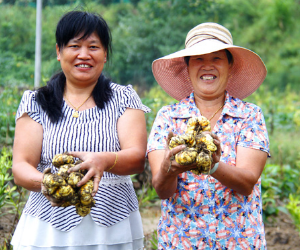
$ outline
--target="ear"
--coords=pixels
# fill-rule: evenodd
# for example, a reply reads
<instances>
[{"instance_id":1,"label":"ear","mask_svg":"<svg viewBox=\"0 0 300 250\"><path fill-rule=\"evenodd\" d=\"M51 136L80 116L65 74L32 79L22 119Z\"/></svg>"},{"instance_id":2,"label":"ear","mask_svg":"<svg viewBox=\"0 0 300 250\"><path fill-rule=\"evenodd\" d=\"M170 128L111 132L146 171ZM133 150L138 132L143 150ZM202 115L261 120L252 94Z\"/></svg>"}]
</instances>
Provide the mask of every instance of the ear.
<instances>
[{"instance_id":1,"label":"ear","mask_svg":"<svg viewBox=\"0 0 300 250\"><path fill-rule=\"evenodd\" d=\"M232 77L233 63L231 63L230 65L229 63L228 77L227 81L232 78Z\"/></svg>"},{"instance_id":2,"label":"ear","mask_svg":"<svg viewBox=\"0 0 300 250\"><path fill-rule=\"evenodd\" d=\"M56 48L57 60L60 61L60 50L57 44L56 43Z\"/></svg>"},{"instance_id":3,"label":"ear","mask_svg":"<svg viewBox=\"0 0 300 250\"><path fill-rule=\"evenodd\" d=\"M231 75L233 68L233 63L232 61L229 65L229 75Z\"/></svg>"},{"instance_id":4,"label":"ear","mask_svg":"<svg viewBox=\"0 0 300 250\"><path fill-rule=\"evenodd\" d=\"M107 51L105 51L104 63L108 62L107 61Z\"/></svg>"}]
</instances>

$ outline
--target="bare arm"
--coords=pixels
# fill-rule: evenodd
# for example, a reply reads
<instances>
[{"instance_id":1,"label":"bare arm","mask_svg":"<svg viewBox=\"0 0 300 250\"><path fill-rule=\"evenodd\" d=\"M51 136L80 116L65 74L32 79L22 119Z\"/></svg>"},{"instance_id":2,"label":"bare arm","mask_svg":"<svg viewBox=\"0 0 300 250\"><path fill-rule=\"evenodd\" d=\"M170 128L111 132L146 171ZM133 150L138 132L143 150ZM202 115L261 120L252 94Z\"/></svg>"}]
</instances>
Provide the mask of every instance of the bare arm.
<instances>
[{"instance_id":1,"label":"bare arm","mask_svg":"<svg viewBox=\"0 0 300 250\"><path fill-rule=\"evenodd\" d=\"M109 170L113 165L116 158L116 154L112 152L100 152L96 153L92 152L71 152L72 155L85 161L78 166L74 167L71 171L77 171L79 168L88 170L88 172L79 184L82 185L88 180L95 176L100 178L94 179L94 191L98 190L99 181L102 176L104 171L108 171L120 175L128 175L142 172L144 168L146 148L147 144L147 135L145 117L144 112L141 110L131 109L129 107L119 119L117 126L118 134L120 142L121 151L117 152L118 156L117 162L113 169Z\"/></svg>"},{"instance_id":2,"label":"bare arm","mask_svg":"<svg viewBox=\"0 0 300 250\"><path fill-rule=\"evenodd\" d=\"M121 150L120 155L122 159L120 162L121 168L114 168L113 173L121 175L124 174L129 174L140 173L144 171L145 158L147 143L147 134L145 116L143 111L139 110L131 109L127 109L124 114L119 120L117 128L119 134L119 138L121 146Z\"/></svg>"},{"instance_id":3,"label":"bare arm","mask_svg":"<svg viewBox=\"0 0 300 250\"><path fill-rule=\"evenodd\" d=\"M219 166L216 172L211 175L220 181L224 185L234 190L243 195L249 195L253 190L254 185L256 184L264 168L267 158L267 153L259 150L251 149L238 146L237 151L236 167L231 166L223 162L220 162L221 148L219 140L217 136L213 135L215 144L217 145L217 152L213 154L213 159L214 163L219 162ZM175 193L177 186L177 179L179 173L193 169L195 165L182 166L173 161L169 173L167 173L170 163L169 158L181 150L179 146L170 151L169 149L163 150L156 150L149 153L148 156L153 178L152 181L153 185L161 199L169 198Z\"/></svg>"},{"instance_id":4,"label":"bare arm","mask_svg":"<svg viewBox=\"0 0 300 250\"><path fill-rule=\"evenodd\" d=\"M220 162L217 171L211 175L220 181L224 185L234 190L243 195L250 195L253 190L254 185L256 184L263 170L266 163L267 157L267 153L259 150L238 146L237 149L236 167L231 166L223 162Z\"/></svg>"},{"instance_id":5,"label":"bare arm","mask_svg":"<svg viewBox=\"0 0 300 250\"><path fill-rule=\"evenodd\" d=\"M14 141L13 152L13 164L12 169L15 183L31 191L40 192L41 190L41 185L43 174L37 170L38 163L40 162L41 151L42 147L43 133L43 129L41 125L33 120L26 114L25 114L17 120L16 124Z\"/></svg>"},{"instance_id":6,"label":"bare arm","mask_svg":"<svg viewBox=\"0 0 300 250\"><path fill-rule=\"evenodd\" d=\"M151 152L148 155L149 163L151 168L152 176L152 183L159 197L159 198L164 199L171 197L175 192L177 187L177 178L178 178L176 173L168 172L169 165L166 160L164 164L165 152L165 150L156 150Z\"/></svg>"},{"instance_id":7,"label":"bare arm","mask_svg":"<svg viewBox=\"0 0 300 250\"><path fill-rule=\"evenodd\" d=\"M171 197L175 193L177 186L178 174L196 168L196 164L193 164L186 166L179 165L175 160L171 161L172 156L181 151L185 146L179 146L170 150L168 147L164 150L157 150L153 151L148 154L149 163L151 168L152 176L152 183L158 195L161 199L165 199ZM167 143L168 146L169 141L173 135L172 133L169 133Z\"/></svg>"}]
</instances>

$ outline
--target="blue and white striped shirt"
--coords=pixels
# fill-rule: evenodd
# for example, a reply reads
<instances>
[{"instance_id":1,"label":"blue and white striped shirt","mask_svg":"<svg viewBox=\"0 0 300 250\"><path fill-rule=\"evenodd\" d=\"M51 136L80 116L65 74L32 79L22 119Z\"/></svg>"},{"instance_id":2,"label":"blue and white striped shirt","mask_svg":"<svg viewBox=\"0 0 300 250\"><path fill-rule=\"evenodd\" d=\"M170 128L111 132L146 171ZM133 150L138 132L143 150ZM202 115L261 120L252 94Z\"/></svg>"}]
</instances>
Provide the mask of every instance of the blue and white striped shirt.
<instances>
[{"instance_id":1,"label":"blue and white striped shirt","mask_svg":"<svg viewBox=\"0 0 300 250\"><path fill-rule=\"evenodd\" d=\"M24 93L16 115L16 120L26 113L43 127L43 139L41 156L41 160L37 169L42 172L46 168L51 167L53 173L58 170L52 165L52 159L54 155L68 151L110 152L116 152L121 150L117 130L117 121L127 108L140 109L147 113L151 110L143 105L139 97L131 85L125 86L111 83L113 95L110 101L106 104L104 109L99 109L97 106L83 111L79 111L79 118L72 117L73 110L64 101L62 111L64 116L56 123L52 123L45 112L38 104L35 98L37 92L27 90ZM138 210L138 201L132 183L130 176L122 176L104 172L98 191L94 198L97 204L91 209L91 216L96 224L107 227L115 224L128 217L130 212ZM65 208L59 207L52 207L49 202L41 192L31 192L23 212L39 218L49 223L54 227L62 231L69 231L81 222L82 218L76 213L74 205Z\"/></svg>"}]
</instances>

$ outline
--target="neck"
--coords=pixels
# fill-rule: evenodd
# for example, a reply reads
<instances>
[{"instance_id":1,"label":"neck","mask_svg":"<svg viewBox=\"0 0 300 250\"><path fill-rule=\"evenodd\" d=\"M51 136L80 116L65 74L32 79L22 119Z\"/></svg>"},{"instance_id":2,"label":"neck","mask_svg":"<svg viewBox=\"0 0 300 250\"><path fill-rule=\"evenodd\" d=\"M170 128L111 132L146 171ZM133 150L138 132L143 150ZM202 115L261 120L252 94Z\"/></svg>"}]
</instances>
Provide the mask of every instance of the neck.
<instances>
[{"instance_id":1,"label":"neck","mask_svg":"<svg viewBox=\"0 0 300 250\"><path fill-rule=\"evenodd\" d=\"M84 86L80 86L71 84L67 82L66 83L64 91L64 94L69 96L73 96L73 95L78 97L79 96L83 96L90 95L92 92L96 84L96 83L92 85Z\"/></svg>"},{"instance_id":2,"label":"neck","mask_svg":"<svg viewBox=\"0 0 300 250\"><path fill-rule=\"evenodd\" d=\"M220 107L225 101L225 94L224 94L212 99L201 98L201 97L195 95L194 97L195 99L195 103L198 109L199 109L203 112L212 112L216 111L215 107Z\"/></svg>"},{"instance_id":3,"label":"neck","mask_svg":"<svg viewBox=\"0 0 300 250\"><path fill-rule=\"evenodd\" d=\"M95 106L94 100L93 99L91 95L94 88L94 86L90 86L83 88L71 86L66 84L64 92L64 98L71 107L75 109L82 110L90 108L94 106Z\"/></svg>"},{"instance_id":4,"label":"neck","mask_svg":"<svg viewBox=\"0 0 300 250\"><path fill-rule=\"evenodd\" d=\"M203 99L199 97L195 97L195 102L197 107L200 111L201 115L213 121L216 121L218 118L220 113L221 113L225 100L225 95L222 95L214 99Z\"/></svg>"}]
</instances>

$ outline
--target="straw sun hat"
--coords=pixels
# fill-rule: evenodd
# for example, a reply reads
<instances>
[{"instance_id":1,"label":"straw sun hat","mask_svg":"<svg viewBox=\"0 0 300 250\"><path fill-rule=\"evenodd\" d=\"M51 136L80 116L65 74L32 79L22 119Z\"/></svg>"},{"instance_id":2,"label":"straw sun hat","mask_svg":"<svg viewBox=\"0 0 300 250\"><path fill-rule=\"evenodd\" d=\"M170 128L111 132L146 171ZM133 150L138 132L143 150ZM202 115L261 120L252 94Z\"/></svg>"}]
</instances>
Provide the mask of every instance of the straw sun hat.
<instances>
[{"instance_id":1,"label":"straw sun hat","mask_svg":"<svg viewBox=\"0 0 300 250\"><path fill-rule=\"evenodd\" d=\"M250 95L259 87L266 77L267 71L263 62L259 56L252 51L245 48L233 45L231 33L224 27L216 23L202 23L191 29L187 35L185 43L185 49L179 51L155 60L152 65L153 74L156 80L163 89L172 97L178 100L180 100L188 96L193 90L192 84L188 72L184 57L198 55L206 54L226 49L231 52L233 59L233 63L231 73L226 90L227 90L229 94L240 99L243 99Z\"/></svg>"}]
</instances>

